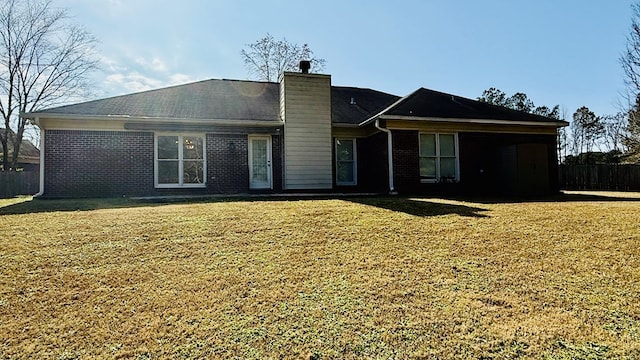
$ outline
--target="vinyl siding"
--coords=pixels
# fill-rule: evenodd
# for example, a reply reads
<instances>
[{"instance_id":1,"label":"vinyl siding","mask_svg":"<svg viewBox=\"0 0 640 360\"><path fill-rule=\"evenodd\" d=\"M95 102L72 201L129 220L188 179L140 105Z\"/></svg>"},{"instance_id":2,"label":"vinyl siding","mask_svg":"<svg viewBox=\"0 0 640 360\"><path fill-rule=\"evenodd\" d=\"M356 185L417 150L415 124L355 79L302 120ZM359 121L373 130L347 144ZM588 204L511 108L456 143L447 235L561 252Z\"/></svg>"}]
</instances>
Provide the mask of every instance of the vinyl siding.
<instances>
[{"instance_id":1,"label":"vinyl siding","mask_svg":"<svg viewBox=\"0 0 640 360\"><path fill-rule=\"evenodd\" d=\"M281 103L284 122L284 189L332 189L332 184L331 97L330 91L331 83L330 76L326 75L291 73L284 73L281 85Z\"/></svg>"}]
</instances>

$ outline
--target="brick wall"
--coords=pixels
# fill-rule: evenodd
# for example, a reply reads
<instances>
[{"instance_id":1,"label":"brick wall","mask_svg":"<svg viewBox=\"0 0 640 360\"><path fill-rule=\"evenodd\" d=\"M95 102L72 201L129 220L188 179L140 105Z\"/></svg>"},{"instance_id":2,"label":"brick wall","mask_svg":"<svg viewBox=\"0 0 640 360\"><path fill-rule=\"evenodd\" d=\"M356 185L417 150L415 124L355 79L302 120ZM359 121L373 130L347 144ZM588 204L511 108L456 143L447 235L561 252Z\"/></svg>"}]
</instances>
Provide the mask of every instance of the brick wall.
<instances>
[{"instance_id":1,"label":"brick wall","mask_svg":"<svg viewBox=\"0 0 640 360\"><path fill-rule=\"evenodd\" d=\"M147 195L154 191L154 150L154 138L152 132L131 132L48 130L45 135L45 196L54 197L95 197L133 195Z\"/></svg>"},{"instance_id":2,"label":"brick wall","mask_svg":"<svg viewBox=\"0 0 640 360\"><path fill-rule=\"evenodd\" d=\"M241 134L207 134L207 188L209 193L244 193L248 192L249 181L248 166L248 144L247 135Z\"/></svg>"},{"instance_id":3,"label":"brick wall","mask_svg":"<svg viewBox=\"0 0 640 360\"><path fill-rule=\"evenodd\" d=\"M250 191L249 186L248 159L248 135L244 134L207 134L207 193L246 193ZM282 188L282 152L281 136L277 135L272 135L272 169L273 191L280 191Z\"/></svg>"},{"instance_id":4,"label":"brick wall","mask_svg":"<svg viewBox=\"0 0 640 360\"><path fill-rule=\"evenodd\" d=\"M191 194L218 194L245 193L249 192L248 158L248 140L246 134L206 134L207 188L175 189L154 189L154 132L49 130L45 136L45 197L100 197L166 195ZM280 191L282 187L282 149L281 136L273 135L272 142L273 191Z\"/></svg>"},{"instance_id":5,"label":"brick wall","mask_svg":"<svg viewBox=\"0 0 640 360\"><path fill-rule=\"evenodd\" d=\"M418 131L408 130L392 130L393 144L393 161L395 188L398 192L405 193L412 193L418 191L420 187L419 164L419 140Z\"/></svg>"}]
</instances>

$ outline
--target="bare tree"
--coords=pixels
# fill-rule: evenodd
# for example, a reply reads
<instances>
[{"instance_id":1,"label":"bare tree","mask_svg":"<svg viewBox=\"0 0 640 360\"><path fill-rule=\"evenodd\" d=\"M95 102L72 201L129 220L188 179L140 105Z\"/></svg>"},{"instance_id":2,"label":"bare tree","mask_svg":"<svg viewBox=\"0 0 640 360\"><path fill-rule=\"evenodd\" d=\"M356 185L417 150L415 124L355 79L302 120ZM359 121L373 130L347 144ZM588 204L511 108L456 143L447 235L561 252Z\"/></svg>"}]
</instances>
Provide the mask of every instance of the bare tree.
<instances>
[{"instance_id":1,"label":"bare tree","mask_svg":"<svg viewBox=\"0 0 640 360\"><path fill-rule=\"evenodd\" d=\"M277 81L280 74L284 71L297 71L300 60L307 60L311 62L311 72L319 72L324 70L326 60L314 57L313 52L307 44L299 45L288 41L284 38L281 40L277 40L271 35L267 33L266 36L251 44L247 44L241 51L242 58L249 73L250 77L264 81Z\"/></svg>"},{"instance_id":2,"label":"bare tree","mask_svg":"<svg viewBox=\"0 0 640 360\"><path fill-rule=\"evenodd\" d=\"M632 4L632 17L631 28L627 38L627 44L625 50L619 59L625 75L625 83L627 87L625 97L627 101L628 105L625 111L628 116L628 121L625 136L622 143L627 147L627 155L629 160L640 161L640 116L638 116L638 105L640 97L640 3Z\"/></svg>"},{"instance_id":3,"label":"bare tree","mask_svg":"<svg viewBox=\"0 0 640 360\"><path fill-rule=\"evenodd\" d=\"M608 150L611 151L618 151L622 152L625 150L623 141L626 135L627 123L627 117L622 111L615 114L602 116L602 120L604 127L604 141Z\"/></svg>"},{"instance_id":4,"label":"bare tree","mask_svg":"<svg viewBox=\"0 0 640 360\"><path fill-rule=\"evenodd\" d=\"M15 169L16 164L25 129L29 125L26 119L19 118L19 114L62 104L74 97L83 96L88 89L88 75L97 65L97 59L94 55L94 47L96 40L85 30L69 23L66 10L53 7L50 0L4 0L0 5L0 113L4 122L4 129L0 130L0 140L3 152L2 166L4 170ZM10 157L8 150L10 140L13 150ZM10 131L15 131L15 136L9 137Z\"/></svg>"},{"instance_id":5,"label":"bare tree","mask_svg":"<svg viewBox=\"0 0 640 360\"><path fill-rule=\"evenodd\" d=\"M637 96L640 91L640 3L632 4L632 21L630 33L627 37L627 43L626 48L619 60L622 66L625 76L625 82L633 94Z\"/></svg>"}]
</instances>

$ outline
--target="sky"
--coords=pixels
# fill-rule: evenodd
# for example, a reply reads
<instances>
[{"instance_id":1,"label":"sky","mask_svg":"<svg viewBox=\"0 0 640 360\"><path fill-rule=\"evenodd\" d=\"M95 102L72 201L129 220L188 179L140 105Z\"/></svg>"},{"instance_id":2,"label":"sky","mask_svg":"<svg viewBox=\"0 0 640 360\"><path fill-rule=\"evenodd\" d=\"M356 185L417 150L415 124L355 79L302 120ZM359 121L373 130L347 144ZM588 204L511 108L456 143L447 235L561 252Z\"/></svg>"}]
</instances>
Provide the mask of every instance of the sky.
<instances>
[{"instance_id":1,"label":"sky","mask_svg":"<svg viewBox=\"0 0 640 360\"><path fill-rule=\"evenodd\" d=\"M624 50L631 23L631 0L397 0L250 1L246 0L53 0L54 6L67 8L72 22L81 25L99 40L96 51L100 59L100 69L93 74L95 99L208 79L249 79L249 74L239 53L245 45L254 42L267 34L299 44L307 43L317 56L326 60L325 73L332 75L332 85L369 88L402 96L422 87L470 98L478 98L486 88L495 87L510 95L516 92L525 92L535 105L560 106L568 119L578 107L587 106L599 116L619 112L625 79L618 59Z\"/></svg>"}]
</instances>

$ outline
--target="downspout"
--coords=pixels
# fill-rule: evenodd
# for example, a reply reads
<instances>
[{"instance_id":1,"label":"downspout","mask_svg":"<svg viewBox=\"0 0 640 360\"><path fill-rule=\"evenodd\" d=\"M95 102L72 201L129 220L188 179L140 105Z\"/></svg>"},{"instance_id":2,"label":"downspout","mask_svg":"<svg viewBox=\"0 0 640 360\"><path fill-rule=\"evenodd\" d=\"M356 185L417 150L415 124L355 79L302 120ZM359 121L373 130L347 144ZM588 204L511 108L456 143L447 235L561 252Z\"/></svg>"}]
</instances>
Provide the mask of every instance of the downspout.
<instances>
[{"instance_id":1,"label":"downspout","mask_svg":"<svg viewBox=\"0 0 640 360\"><path fill-rule=\"evenodd\" d=\"M34 118L34 122L40 130L40 149L39 155L40 153L39 174L39 192L34 195L34 199L40 197L44 194L45 168L45 131L41 125L38 117Z\"/></svg>"},{"instance_id":2,"label":"downspout","mask_svg":"<svg viewBox=\"0 0 640 360\"><path fill-rule=\"evenodd\" d=\"M388 163L389 185L389 194L393 195L397 194L394 187L394 183L393 160L393 151L392 136L391 131L385 128L381 127L379 123L379 119L377 118L374 124L377 129L387 134L388 156Z\"/></svg>"}]
</instances>

